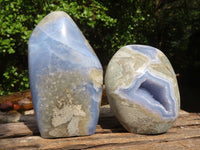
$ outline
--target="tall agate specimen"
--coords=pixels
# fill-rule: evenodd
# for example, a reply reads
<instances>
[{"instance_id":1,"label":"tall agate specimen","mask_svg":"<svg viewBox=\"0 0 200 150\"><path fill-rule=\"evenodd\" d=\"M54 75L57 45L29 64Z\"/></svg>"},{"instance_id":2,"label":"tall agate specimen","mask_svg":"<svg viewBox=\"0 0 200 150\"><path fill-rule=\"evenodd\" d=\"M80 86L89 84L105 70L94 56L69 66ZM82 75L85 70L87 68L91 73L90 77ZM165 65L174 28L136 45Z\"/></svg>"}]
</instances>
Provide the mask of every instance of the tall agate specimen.
<instances>
[{"instance_id":1,"label":"tall agate specimen","mask_svg":"<svg viewBox=\"0 0 200 150\"><path fill-rule=\"evenodd\" d=\"M114 55L109 64L107 68L105 80L106 90L111 108L114 113L119 120L122 125L130 132L138 133L143 134L157 134L165 132L170 128L177 117L180 106L180 99L177 81L176 76L170 63L165 55L159 50L153 47L141 45L129 45L124 47L123 47Z\"/></svg>"},{"instance_id":2,"label":"tall agate specimen","mask_svg":"<svg viewBox=\"0 0 200 150\"><path fill-rule=\"evenodd\" d=\"M66 137L75 136L90 135L94 133L95 131L99 115L99 107L101 99L102 89L102 82L103 74L102 67L96 55L72 19L65 13L60 11L56 11L46 16L35 28L29 40L29 70L31 90L35 113L39 129L42 137L47 138Z\"/></svg>"}]
</instances>

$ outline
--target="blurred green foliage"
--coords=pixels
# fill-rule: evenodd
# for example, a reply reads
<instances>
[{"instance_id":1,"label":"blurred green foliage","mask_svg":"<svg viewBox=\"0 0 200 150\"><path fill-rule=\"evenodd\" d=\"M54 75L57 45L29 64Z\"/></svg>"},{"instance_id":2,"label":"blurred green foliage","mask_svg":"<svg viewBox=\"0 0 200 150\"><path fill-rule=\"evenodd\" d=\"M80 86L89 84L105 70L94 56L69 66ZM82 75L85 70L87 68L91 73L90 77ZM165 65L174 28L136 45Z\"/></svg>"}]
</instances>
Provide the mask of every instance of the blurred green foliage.
<instances>
[{"instance_id":1,"label":"blurred green foliage","mask_svg":"<svg viewBox=\"0 0 200 150\"><path fill-rule=\"evenodd\" d=\"M20 91L29 88L27 56L27 44L31 33L34 28L44 16L53 11L59 10L64 11L70 15L77 24L84 34L102 62L103 66L106 65L114 53L121 47L128 44L145 44L154 46L162 50L167 55L175 69L176 72L181 72L191 65L200 65L199 49L191 46L192 39L197 39L192 36L196 35L200 38L200 0L151 0L147 1L143 0L127 0L123 1L119 0L40 0L32 0L28 1L20 0L0 0L0 95L11 93L9 92Z\"/></svg>"}]
</instances>

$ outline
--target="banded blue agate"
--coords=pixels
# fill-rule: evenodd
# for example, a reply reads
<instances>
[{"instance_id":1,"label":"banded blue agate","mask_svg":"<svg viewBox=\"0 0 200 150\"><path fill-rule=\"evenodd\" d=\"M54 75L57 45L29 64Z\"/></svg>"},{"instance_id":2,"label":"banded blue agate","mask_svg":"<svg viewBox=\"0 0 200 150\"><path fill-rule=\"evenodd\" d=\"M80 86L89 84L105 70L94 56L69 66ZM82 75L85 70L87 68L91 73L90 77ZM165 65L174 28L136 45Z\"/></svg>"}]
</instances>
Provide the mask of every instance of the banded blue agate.
<instances>
[{"instance_id":1,"label":"banded blue agate","mask_svg":"<svg viewBox=\"0 0 200 150\"><path fill-rule=\"evenodd\" d=\"M79 29L70 17L65 12L59 11L51 13L42 19L40 23L34 29L30 37L28 46L29 50L29 71L31 91L35 113L39 129L42 137L47 138L66 137L88 135L94 134L99 116L99 108L101 100L103 74L102 67L95 53L84 37Z\"/></svg>"},{"instance_id":2,"label":"banded blue agate","mask_svg":"<svg viewBox=\"0 0 200 150\"><path fill-rule=\"evenodd\" d=\"M178 116L178 112L180 108L180 99L178 86L175 73L169 61L165 55L159 50L155 48L150 46L140 45L127 45L118 50L109 63L106 72L105 79L106 91L111 108L114 113L122 125L130 132L138 133L143 134L157 134L166 132L172 125Z\"/></svg>"}]
</instances>

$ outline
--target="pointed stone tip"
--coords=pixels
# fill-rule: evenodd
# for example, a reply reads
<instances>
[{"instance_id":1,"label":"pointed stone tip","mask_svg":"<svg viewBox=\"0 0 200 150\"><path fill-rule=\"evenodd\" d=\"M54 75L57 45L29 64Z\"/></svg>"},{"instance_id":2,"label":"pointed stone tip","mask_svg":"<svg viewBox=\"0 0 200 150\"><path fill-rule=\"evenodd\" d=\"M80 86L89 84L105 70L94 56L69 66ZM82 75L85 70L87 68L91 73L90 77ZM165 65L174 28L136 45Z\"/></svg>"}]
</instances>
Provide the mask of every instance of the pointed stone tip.
<instances>
[{"instance_id":1,"label":"pointed stone tip","mask_svg":"<svg viewBox=\"0 0 200 150\"><path fill-rule=\"evenodd\" d=\"M54 12L50 12L47 16L60 16L69 17L69 16L66 12L62 11L52 11Z\"/></svg>"},{"instance_id":2,"label":"pointed stone tip","mask_svg":"<svg viewBox=\"0 0 200 150\"><path fill-rule=\"evenodd\" d=\"M37 26L43 26L47 24L49 24L56 21L57 20L61 18L67 18L71 20L73 20L71 18L66 12L62 11L54 11L52 12L51 12L48 14L41 20Z\"/></svg>"}]
</instances>

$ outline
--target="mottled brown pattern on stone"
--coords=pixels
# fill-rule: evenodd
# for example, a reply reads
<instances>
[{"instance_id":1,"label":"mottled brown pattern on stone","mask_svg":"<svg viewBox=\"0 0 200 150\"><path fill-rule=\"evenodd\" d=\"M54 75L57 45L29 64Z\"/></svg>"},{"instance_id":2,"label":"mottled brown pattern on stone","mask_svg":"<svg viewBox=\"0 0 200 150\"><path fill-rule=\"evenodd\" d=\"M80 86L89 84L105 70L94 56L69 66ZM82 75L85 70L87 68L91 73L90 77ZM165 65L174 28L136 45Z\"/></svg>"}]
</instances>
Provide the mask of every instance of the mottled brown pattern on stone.
<instances>
[{"instance_id":1,"label":"mottled brown pattern on stone","mask_svg":"<svg viewBox=\"0 0 200 150\"><path fill-rule=\"evenodd\" d=\"M44 137L49 136L56 137L60 135L64 137L65 136L85 135L87 134L87 126L86 128L87 123L90 119L89 111L90 107L89 101L85 100L89 98L89 94L84 87L80 89L81 86L87 83L89 79L88 77L82 75L78 72L60 72L56 73L53 73L47 76L40 76L40 83L37 90L43 90L44 92L40 94L41 102L38 103L38 107L43 107L39 113L43 114L40 119L40 123L41 123L45 131L42 131ZM72 124L74 124L74 127L79 128L76 131L71 128ZM71 90L76 88L76 94ZM80 112L77 116L76 114ZM64 131L63 133L60 131Z\"/></svg>"}]
</instances>

